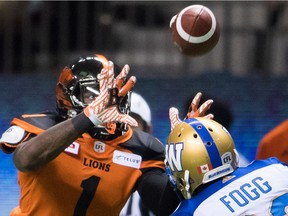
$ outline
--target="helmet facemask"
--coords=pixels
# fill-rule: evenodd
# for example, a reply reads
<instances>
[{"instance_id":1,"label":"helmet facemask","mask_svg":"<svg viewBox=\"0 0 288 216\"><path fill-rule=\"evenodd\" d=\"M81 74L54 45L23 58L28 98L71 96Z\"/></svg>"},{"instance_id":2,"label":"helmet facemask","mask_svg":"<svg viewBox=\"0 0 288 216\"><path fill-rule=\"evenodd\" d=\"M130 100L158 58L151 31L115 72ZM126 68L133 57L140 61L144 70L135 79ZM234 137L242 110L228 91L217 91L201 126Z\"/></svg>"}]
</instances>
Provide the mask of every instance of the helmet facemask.
<instances>
[{"instance_id":1,"label":"helmet facemask","mask_svg":"<svg viewBox=\"0 0 288 216\"><path fill-rule=\"evenodd\" d=\"M99 84L98 79L90 75L89 75L77 80L76 78L76 81L74 85L70 87L70 92L68 95L73 106L73 108L69 110L68 110L67 114L70 118L83 111L84 108L90 103L99 95Z\"/></svg>"},{"instance_id":2,"label":"helmet facemask","mask_svg":"<svg viewBox=\"0 0 288 216\"><path fill-rule=\"evenodd\" d=\"M67 81L68 80L64 80L59 79L56 88L56 95L57 109L61 116L65 119L74 117L78 114L83 111L86 106L93 101L93 99L99 95L99 83L98 78L92 75L85 72L79 72L79 76L73 75L71 79ZM71 69L65 68L62 73L66 74L68 70L72 74Z\"/></svg>"},{"instance_id":3,"label":"helmet facemask","mask_svg":"<svg viewBox=\"0 0 288 216\"><path fill-rule=\"evenodd\" d=\"M99 76L102 69L108 64L108 60L104 56L98 55L94 55L96 56L81 57L73 64L71 66L65 67L60 75L59 80L56 87L56 100L57 110L63 119L72 118L83 111L84 108L96 98L99 94L99 88L100 90L99 81ZM116 125L112 126L111 124L107 125L103 125L95 127L89 132L92 137L102 139L108 139L105 137L110 136L110 128L116 128L116 132L114 134L122 133L125 130L127 130L127 125L115 123ZM130 109L129 97L126 95L125 97L117 98L119 112L127 114ZM118 66L114 64L114 68L115 74L119 73L120 71Z\"/></svg>"}]
</instances>

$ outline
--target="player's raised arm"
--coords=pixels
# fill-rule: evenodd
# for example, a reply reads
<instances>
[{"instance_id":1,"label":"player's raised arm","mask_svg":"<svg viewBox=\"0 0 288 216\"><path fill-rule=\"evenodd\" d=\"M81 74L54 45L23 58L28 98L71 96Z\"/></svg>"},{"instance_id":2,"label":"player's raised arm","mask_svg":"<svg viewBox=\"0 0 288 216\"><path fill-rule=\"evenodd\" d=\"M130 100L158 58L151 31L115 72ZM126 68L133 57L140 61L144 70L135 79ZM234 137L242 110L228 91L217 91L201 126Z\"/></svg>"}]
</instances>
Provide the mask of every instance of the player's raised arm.
<instances>
[{"instance_id":1,"label":"player's raised arm","mask_svg":"<svg viewBox=\"0 0 288 216\"><path fill-rule=\"evenodd\" d=\"M48 129L41 134L17 146L16 150L15 150L13 159L16 166L20 171L28 171L33 170L49 162L54 159L79 137L90 129L95 125L100 125L109 122L124 122L133 126L137 125L137 122L130 116L124 113L120 113L117 104L120 100L112 100L118 102L113 104L110 103L112 97L118 97L117 95L113 95L113 89L120 92L122 88L118 89L116 87L116 83L117 79L114 78L114 67L112 62L109 62L107 67L104 67L101 71L99 78L100 90L99 94L84 110L84 112L74 117L60 123ZM126 94L134 85L136 81L136 77L131 77L127 83L123 86ZM120 75L125 79L128 73L126 67Z\"/></svg>"}]
</instances>

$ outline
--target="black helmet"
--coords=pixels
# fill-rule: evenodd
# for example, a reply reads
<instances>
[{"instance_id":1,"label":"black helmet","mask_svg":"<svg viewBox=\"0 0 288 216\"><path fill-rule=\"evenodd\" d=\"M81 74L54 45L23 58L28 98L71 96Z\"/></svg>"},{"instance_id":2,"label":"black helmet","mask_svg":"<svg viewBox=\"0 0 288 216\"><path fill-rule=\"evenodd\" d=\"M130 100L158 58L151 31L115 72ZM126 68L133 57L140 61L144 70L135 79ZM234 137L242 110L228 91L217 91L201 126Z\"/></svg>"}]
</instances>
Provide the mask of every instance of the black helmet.
<instances>
[{"instance_id":1,"label":"black helmet","mask_svg":"<svg viewBox=\"0 0 288 216\"><path fill-rule=\"evenodd\" d=\"M70 65L65 67L60 74L56 87L56 107L59 114L63 119L71 118L82 112L85 107L91 102L93 98L98 96L99 92L99 81L98 76L103 68L108 65L108 60L105 56L98 54L87 56L78 58L75 62ZM128 113L130 106L129 101L126 95L121 101L118 108L123 112ZM114 64L114 69L115 75L119 74L121 70L118 66ZM97 136L100 127L96 127L96 131L93 131L93 137ZM104 126L101 133L103 135L103 131L107 131ZM122 129L127 127L123 125L119 126Z\"/></svg>"}]
</instances>

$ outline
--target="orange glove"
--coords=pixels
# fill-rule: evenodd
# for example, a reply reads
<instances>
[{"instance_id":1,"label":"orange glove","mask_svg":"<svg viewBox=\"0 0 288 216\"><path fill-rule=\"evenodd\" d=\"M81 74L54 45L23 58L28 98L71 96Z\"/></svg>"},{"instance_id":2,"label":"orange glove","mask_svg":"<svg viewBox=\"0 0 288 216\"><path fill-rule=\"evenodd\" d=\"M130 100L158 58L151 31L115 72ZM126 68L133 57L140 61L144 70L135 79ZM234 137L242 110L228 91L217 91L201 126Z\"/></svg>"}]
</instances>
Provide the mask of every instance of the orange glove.
<instances>
[{"instance_id":1,"label":"orange glove","mask_svg":"<svg viewBox=\"0 0 288 216\"><path fill-rule=\"evenodd\" d=\"M136 77L131 76L125 85L123 87L122 85L126 78L129 72L129 66L125 65L119 75L118 75L115 80L114 75L114 66L113 62L109 61L107 67L104 67L100 73L99 81L100 89L100 94L96 97L94 101L87 106L84 110L84 114L89 118L94 125L99 125L104 123L115 122L126 123L132 126L139 126L136 120L127 114L121 113L118 107L120 100L120 98L125 96L134 86L136 82Z\"/></svg>"},{"instance_id":2,"label":"orange glove","mask_svg":"<svg viewBox=\"0 0 288 216\"><path fill-rule=\"evenodd\" d=\"M206 111L209 110L213 102L211 99L206 101L198 108L202 94L201 92L198 92L192 101L186 116L185 119L187 118L202 117L212 119L214 118L213 114L209 114L205 115ZM177 108L173 107L172 106L169 110L169 115L171 127L171 131L175 126L182 122L179 117L179 111Z\"/></svg>"}]
</instances>

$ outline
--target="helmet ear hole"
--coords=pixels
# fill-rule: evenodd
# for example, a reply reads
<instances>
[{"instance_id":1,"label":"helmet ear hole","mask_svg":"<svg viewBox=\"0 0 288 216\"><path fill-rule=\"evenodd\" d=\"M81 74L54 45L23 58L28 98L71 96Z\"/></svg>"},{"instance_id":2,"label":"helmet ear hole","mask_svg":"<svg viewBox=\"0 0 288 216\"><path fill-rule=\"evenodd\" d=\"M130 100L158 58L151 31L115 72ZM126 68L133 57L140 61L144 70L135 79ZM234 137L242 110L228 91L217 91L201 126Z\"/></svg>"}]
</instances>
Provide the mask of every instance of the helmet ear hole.
<instances>
[{"instance_id":1,"label":"helmet ear hole","mask_svg":"<svg viewBox=\"0 0 288 216\"><path fill-rule=\"evenodd\" d=\"M193 136L196 140L198 136L196 133L195 134L194 132Z\"/></svg>"},{"instance_id":2,"label":"helmet ear hole","mask_svg":"<svg viewBox=\"0 0 288 216\"><path fill-rule=\"evenodd\" d=\"M213 129L209 127L208 130L211 132L213 132Z\"/></svg>"},{"instance_id":3,"label":"helmet ear hole","mask_svg":"<svg viewBox=\"0 0 288 216\"><path fill-rule=\"evenodd\" d=\"M211 142L207 142L206 145L207 146L212 146L212 143Z\"/></svg>"}]
</instances>

